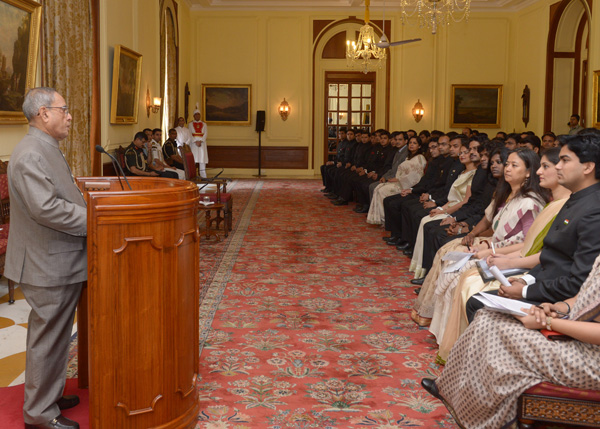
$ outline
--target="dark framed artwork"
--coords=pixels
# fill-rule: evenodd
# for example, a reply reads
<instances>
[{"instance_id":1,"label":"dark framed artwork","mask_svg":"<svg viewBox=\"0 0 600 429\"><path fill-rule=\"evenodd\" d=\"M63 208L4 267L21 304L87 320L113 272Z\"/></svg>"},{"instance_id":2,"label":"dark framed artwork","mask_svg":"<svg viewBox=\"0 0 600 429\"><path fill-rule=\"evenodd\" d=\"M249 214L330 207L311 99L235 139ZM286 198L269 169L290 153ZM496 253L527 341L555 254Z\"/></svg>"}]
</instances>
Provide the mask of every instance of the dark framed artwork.
<instances>
[{"instance_id":1,"label":"dark framed artwork","mask_svg":"<svg viewBox=\"0 0 600 429\"><path fill-rule=\"evenodd\" d=\"M593 110L592 127L600 129L600 70L594 71L593 76Z\"/></svg>"},{"instance_id":2,"label":"dark framed artwork","mask_svg":"<svg viewBox=\"0 0 600 429\"><path fill-rule=\"evenodd\" d=\"M486 128L500 128L501 124L502 90L502 85L452 85L451 108L451 118L450 127L455 128L469 127Z\"/></svg>"},{"instance_id":3,"label":"dark framed artwork","mask_svg":"<svg viewBox=\"0 0 600 429\"><path fill-rule=\"evenodd\" d=\"M222 125L240 125L245 126L251 124L251 116L250 112L251 104L251 85L204 84L202 86L202 111L203 119L207 124Z\"/></svg>"},{"instance_id":4,"label":"dark framed artwork","mask_svg":"<svg viewBox=\"0 0 600 429\"><path fill-rule=\"evenodd\" d=\"M28 122L21 110L25 94L31 88L35 87L38 54L41 11L41 5L35 1L27 0L0 0L0 124L23 124Z\"/></svg>"},{"instance_id":5,"label":"dark framed artwork","mask_svg":"<svg viewBox=\"0 0 600 429\"><path fill-rule=\"evenodd\" d=\"M139 96L142 62L142 55L132 50L121 45L116 45L114 49L112 85L111 104L111 124L133 124L138 122Z\"/></svg>"}]
</instances>

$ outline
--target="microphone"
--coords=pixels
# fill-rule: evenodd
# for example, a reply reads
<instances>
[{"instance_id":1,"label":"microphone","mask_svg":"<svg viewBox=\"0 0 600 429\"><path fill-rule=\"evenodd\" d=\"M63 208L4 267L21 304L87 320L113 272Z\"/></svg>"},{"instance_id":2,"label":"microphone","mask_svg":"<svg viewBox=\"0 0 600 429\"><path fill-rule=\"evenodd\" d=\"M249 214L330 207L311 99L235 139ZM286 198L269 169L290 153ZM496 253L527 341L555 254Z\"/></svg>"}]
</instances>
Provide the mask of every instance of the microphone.
<instances>
[{"instance_id":1,"label":"microphone","mask_svg":"<svg viewBox=\"0 0 600 429\"><path fill-rule=\"evenodd\" d=\"M110 158L120 183L122 190L124 190L119 172L120 172L123 177L125 180L130 190L132 190L132 189L120 165L114 156L109 153L100 145L96 145L95 148L97 152L107 154Z\"/></svg>"}]
</instances>

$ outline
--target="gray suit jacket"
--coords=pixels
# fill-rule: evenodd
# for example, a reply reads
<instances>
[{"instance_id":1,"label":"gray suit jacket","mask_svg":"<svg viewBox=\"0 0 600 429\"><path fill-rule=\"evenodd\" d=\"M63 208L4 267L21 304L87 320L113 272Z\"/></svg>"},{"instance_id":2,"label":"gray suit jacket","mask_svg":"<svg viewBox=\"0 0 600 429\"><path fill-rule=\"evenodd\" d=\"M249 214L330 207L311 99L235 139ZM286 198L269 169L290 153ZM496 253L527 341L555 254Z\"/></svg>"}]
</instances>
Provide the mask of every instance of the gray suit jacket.
<instances>
[{"instance_id":1,"label":"gray suit jacket","mask_svg":"<svg viewBox=\"0 0 600 429\"><path fill-rule=\"evenodd\" d=\"M406 160L408 153L407 144L399 150L394 157L392 168L382 176L387 179L395 178L399 165Z\"/></svg>"},{"instance_id":2,"label":"gray suit jacket","mask_svg":"<svg viewBox=\"0 0 600 429\"><path fill-rule=\"evenodd\" d=\"M11 218L4 276L18 283L24 283L36 286L59 286L81 282L87 280L87 250L86 245L87 223L87 212L85 200L73 181L70 169L59 148L58 141L35 127L30 126L29 132L17 145L11 156L8 169L9 189L11 204Z\"/></svg>"}]
</instances>

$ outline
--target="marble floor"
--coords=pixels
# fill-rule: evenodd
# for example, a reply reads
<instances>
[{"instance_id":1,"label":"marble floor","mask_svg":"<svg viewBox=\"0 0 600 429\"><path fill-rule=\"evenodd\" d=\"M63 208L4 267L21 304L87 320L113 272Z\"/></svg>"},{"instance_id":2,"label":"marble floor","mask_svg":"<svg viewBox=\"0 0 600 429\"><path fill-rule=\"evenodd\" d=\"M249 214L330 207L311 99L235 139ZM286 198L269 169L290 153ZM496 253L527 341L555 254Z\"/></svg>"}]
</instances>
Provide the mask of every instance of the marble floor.
<instances>
[{"instance_id":1,"label":"marble floor","mask_svg":"<svg viewBox=\"0 0 600 429\"><path fill-rule=\"evenodd\" d=\"M8 284L6 278L2 277L0 280L0 387L13 386L24 382L25 359L27 324L29 313L31 308L26 301L19 287L15 288L15 303L11 305L8 304ZM73 329L74 334L77 327L75 322Z\"/></svg>"}]
</instances>

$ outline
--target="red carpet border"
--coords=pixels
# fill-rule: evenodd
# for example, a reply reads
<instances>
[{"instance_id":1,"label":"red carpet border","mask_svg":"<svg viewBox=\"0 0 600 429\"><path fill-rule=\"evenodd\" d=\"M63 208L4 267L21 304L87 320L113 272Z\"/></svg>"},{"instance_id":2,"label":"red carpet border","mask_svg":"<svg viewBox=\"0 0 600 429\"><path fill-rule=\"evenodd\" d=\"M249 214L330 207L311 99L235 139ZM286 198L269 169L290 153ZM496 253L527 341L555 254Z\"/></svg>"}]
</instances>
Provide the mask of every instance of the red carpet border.
<instances>
[{"instance_id":1,"label":"red carpet border","mask_svg":"<svg viewBox=\"0 0 600 429\"><path fill-rule=\"evenodd\" d=\"M199 386L201 406L198 428L358 428L457 427L440 402L429 396L418 384L422 377L437 376L441 370L434 362L435 348L427 330L418 328L410 319L409 312L415 297L407 270L409 260L382 242L383 230L366 224L364 215L355 214L347 207L334 207L318 191L320 184L316 181L268 180L258 181L212 280L202 306L201 328L212 322L202 349ZM211 306L218 305L213 319Z\"/></svg>"}]
</instances>

